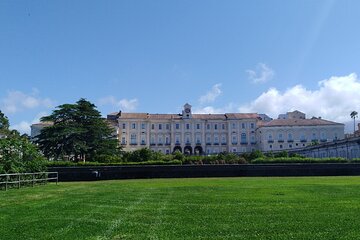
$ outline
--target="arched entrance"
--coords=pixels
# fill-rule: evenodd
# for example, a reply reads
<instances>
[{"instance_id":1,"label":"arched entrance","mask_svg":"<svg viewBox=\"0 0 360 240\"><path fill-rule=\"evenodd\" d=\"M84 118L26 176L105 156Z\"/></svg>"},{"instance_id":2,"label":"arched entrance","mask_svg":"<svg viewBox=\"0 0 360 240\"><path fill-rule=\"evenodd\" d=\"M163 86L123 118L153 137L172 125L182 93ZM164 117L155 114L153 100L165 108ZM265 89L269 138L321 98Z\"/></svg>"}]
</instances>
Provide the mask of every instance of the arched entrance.
<instances>
[{"instance_id":1,"label":"arched entrance","mask_svg":"<svg viewBox=\"0 0 360 240\"><path fill-rule=\"evenodd\" d=\"M178 152L182 153L182 149L181 146L175 146L173 150L173 152L180 151Z\"/></svg>"},{"instance_id":2,"label":"arched entrance","mask_svg":"<svg viewBox=\"0 0 360 240\"><path fill-rule=\"evenodd\" d=\"M193 154L192 153L192 147L191 146L188 146L184 147L184 154L189 155Z\"/></svg>"},{"instance_id":3,"label":"arched entrance","mask_svg":"<svg viewBox=\"0 0 360 240\"><path fill-rule=\"evenodd\" d=\"M203 154L203 150L201 146L196 146L194 149L194 154L198 155L202 155Z\"/></svg>"}]
</instances>

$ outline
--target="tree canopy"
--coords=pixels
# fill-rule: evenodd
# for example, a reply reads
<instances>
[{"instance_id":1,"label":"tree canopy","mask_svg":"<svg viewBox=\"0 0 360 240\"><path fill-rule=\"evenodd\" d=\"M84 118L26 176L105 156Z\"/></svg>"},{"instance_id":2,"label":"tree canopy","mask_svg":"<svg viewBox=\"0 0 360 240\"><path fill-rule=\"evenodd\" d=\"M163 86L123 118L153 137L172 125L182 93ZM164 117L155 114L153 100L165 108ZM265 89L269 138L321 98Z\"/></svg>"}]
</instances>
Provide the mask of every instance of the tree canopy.
<instances>
[{"instance_id":1,"label":"tree canopy","mask_svg":"<svg viewBox=\"0 0 360 240\"><path fill-rule=\"evenodd\" d=\"M44 171L46 168L44 158L35 145L31 143L26 135L20 136L19 132L15 130L9 130L9 121L7 117L0 111L0 133L3 137L0 137L0 173L23 172L33 172Z\"/></svg>"},{"instance_id":2,"label":"tree canopy","mask_svg":"<svg viewBox=\"0 0 360 240\"><path fill-rule=\"evenodd\" d=\"M7 135L9 132L9 121L8 119L0 109L0 135Z\"/></svg>"},{"instance_id":3,"label":"tree canopy","mask_svg":"<svg viewBox=\"0 0 360 240\"><path fill-rule=\"evenodd\" d=\"M99 111L97 110L95 105L85 99L81 99L74 104L65 104L58 106L56 110L53 111L51 115L43 117L40 121L45 122L52 122L52 125L44 128L38 136L36 142L46 157L57 159L67 159L77 161L94 160L100 156L107 156L117 154L119 149L118 142L113 135L114 129L110 127L106 120L102 119Z\"/></svg>"}]
</instances>

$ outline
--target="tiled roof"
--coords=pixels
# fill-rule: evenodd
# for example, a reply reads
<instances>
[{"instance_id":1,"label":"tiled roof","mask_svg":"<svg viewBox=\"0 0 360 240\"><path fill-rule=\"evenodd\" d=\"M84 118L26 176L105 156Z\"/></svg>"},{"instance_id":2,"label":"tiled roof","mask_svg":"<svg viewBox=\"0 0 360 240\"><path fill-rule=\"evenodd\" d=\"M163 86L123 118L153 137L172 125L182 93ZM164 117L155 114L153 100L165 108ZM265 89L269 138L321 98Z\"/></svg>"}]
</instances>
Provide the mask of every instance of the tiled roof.
<instances>
[{"instance_id":1,"label":"tiled roof","mask_svg":"<svg viewBox=\"0 0 360 240\"><path fill-rule=\"evenodd\" d=\"M329 125L343 125L343 124L330 121L322 119L316 118L312 118L314 119L275 119L271 121L267 122L262 121L257 125L260 127L267 127L286 126L310 126Z\"/></svg>"},{"instance_id":2,"label":"tiled roof","mask_svg":"<svg viewBox=\"0 0 360 240\"><path fill-rule=\"evenodd\" d=\"M259 115L256 113L227 113L224 115L226 115L228 119L254 119L259 118Z\"/></svg>"},{"instance_id":3,"label":"tiled roof","mask_svg":"<svg viewBox=\"0 0 360 240\"><path fill-rule=\"evenodd\" d=\"M37 123L31 125L33 126L49 126L53 125L53 122L41 122Z\"/></svg>"},{"instance_id":4,"label":"tiled roof","mask_svg":"<svg viewBox=\"0 0 360 240\"><path fill-rule=\"evenodd\" d=\"M255 113L228 113L224 114L192 114L193 119L212 120L217 120L236 119L255 119L259 117L259 115ZM138 113L121 113L121 116L118 116L122 119L162 119L166 120L175 119L182 119L182 115L180 114L160 114ZM116 112L108 115L109 116L115 116L119 114L120 113Z\"/></svg>"},{"instance_id":5,"label":"tiled roof","mask_svg":"<svg viewBox=\"0 0 360 240\"><path fill-rule=\"evenodd\" d=\"M121 113L120 119L164 119L180 119L181 117L180 115L176 114L157 114L139 113ZM117 114L116 112L115 116ZM112 115L114 114L109 114Z\"/></svg>"},{"instance_id":6,"label":"tiled roof","mask_svg":"<svg viewBox=\"0 0 360 240\"><path fill-rule=\"evenodd\" d=\"M194 119L211 120L226 120L226 116L223 114L194 114L192 115Z\"/></svg>"}]
</instances>

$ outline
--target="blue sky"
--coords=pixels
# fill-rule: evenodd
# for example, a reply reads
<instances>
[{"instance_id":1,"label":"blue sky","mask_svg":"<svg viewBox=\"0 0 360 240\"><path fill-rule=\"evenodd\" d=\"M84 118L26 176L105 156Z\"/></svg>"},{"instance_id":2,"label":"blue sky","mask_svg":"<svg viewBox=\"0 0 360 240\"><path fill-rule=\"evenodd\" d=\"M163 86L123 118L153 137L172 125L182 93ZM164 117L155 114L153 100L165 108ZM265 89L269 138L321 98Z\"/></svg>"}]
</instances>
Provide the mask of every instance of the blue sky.
<instances>
[{"instance_id":1,"label":"blue sky","mask_svg":"<svg viewBox=\"0 0 360 240\"><path fill-rule=\"evenodd\" d=\"M50 114L55 106L65 103L72 103L83 97L95 103L103 115L122 109L124 111L162 113L179 113L184 103L189 102L195 112L253 112L266 113L273 117L284 112L297 109L306 113L308 117L318 116L343 123L351 120L349 116L351 110L360 111L360 100L357 96L360 91L359 68L360 44L360 1L324 1L320 0L286 1L257 0L253 1L189 1L183 0L145 1L15 1L2 0L0 5L0 109L9 117L12 127L24 132L29 132L29 125L44 115Z\"/></svg>"}]
</instances>

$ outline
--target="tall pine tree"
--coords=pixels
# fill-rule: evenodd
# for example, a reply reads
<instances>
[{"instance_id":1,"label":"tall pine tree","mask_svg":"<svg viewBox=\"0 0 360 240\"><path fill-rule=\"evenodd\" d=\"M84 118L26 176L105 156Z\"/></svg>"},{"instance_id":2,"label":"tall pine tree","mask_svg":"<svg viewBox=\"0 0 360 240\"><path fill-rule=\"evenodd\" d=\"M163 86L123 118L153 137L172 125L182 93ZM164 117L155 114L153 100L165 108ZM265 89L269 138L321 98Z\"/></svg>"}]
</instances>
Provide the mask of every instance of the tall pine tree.
<instances>
[{"instance_id":1,"label":"tall pine tree","mask_svg":"<svg viewBox=\"0 0 360 240\"><path fill-rule=\"evenodd\" d=\"M64 104L57 107L52 114L41 119L42 122L51 122L54 124L44 128L37 137L37 143L46 157L57 159L67 159L75 161L92 161L100 156L110 156L118 154L118 142L112 134L113 130L101 116L95 105L85 99L81 99L75 103L77 104Z\"/></svg>"}]
</instances>

